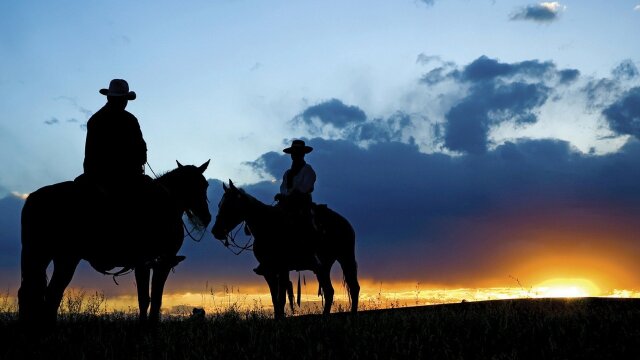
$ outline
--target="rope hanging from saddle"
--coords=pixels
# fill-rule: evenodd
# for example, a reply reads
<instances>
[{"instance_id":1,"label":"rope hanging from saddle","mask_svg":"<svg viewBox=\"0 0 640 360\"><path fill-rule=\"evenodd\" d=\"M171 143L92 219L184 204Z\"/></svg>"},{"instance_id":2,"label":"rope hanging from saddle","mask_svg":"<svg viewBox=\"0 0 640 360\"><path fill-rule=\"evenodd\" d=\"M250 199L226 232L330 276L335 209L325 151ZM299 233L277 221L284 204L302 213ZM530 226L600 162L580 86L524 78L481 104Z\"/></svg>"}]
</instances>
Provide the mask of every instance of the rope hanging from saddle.
<instances>
[{"instance_id":1,"label":"rope hanging from saddle","mask_svg":"<svg viewBox=\"0 0 640 360\"><path fill-rule=\"evenodd\" d=\"M116 281L116 277L126 275L134 271L136 267L129 266L125 266L120 270L115 272L111 272L106 270L98 270L101 274L112 276L113 281L116 285L120 284Z\"/></svg>"}]
</instances>

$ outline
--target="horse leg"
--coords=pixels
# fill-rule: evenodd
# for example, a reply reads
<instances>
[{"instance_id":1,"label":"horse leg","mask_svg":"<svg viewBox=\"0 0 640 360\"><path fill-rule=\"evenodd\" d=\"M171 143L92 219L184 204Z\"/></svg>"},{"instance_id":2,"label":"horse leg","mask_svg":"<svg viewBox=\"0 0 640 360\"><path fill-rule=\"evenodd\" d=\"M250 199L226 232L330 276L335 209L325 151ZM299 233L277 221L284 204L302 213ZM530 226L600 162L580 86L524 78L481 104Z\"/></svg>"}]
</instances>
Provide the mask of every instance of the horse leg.
<instances>
[{"instance_id":1,"label":"horse leg","mask_svg":"<svg viewBox=\"0 0 640 360\"><path fill-rule=\"evenodd\" d=\"M279 306L281 306L282 312L284 317L287 297L287 293L290 288L293 293L293 286L289 278L289 272L282 272L278 274L278 294ZM293 309L293 304L292 307Z\"/></svg>"},{"instance_id":2,"label":"horse leg","mask_svg":"<svg viewBox=\"0 0 640 360\"><path fill-rule=\"evenodd\" d=\"M317 273L317 278L325 298L325 302L323 312L323 314L329 314L331 310L332 305L334 296L334 289L331 282L330 275L330 271L332 264L325 264L323 263Z\"/></svg>"},{"instance_id":3,"label":"horse leg","mask_svg":"<svg viewBox=\"0 0 640 360\"><path fill-rule=\"evenodd\" d=\"M134 273L135 273L136 284L139 309L139 320L144 323L148 317L148 312L150 301L149 292L150 272L150 268L144 265L139 265L141 266L136 266Z\"/></svg>"},{"instance_id":4,"label":"horse leg","mask_svg":"<svg viewBox=\"0 0 640 360\"><path fill-rule=\"evenodd\" d=\"M18 292L19 320L28 323L35 323L40 320L44 311L45 297L47 282L47 278L46 269L52 258L43 255L41 251L23 243L21 254L21 285Z\"/></svg>"},{"instance_id":5,"label":"horse leg","mask_svg":"<svg viewBox=\"0 0 640 360\"><path fill-rule=\"evenodd\" d=\"M358 307L360 287L357 277L357 264L354 256L351 256L345 259L338 259L338 263L339 262L343 271L345 282L347 286L349 293L351 304L351 312L356 314Z\"/></svg>"},{"instance_id":6,"label":"horse leg","mask_svg":"<svg viewBox=\"0 0 640 360\"><path fill-rule=\"evenodd\" d=\"M293 283L289 280L288 279L286 291L287 295L290 305L290 307L292 314L295 312L294 303L293 286Z\"/></svg>"},{"instance_id":7,"label":"horse leg","mask_svg":"<svg viewBox=\"0 0 640 360\"><path fill-rule=\"evenodd\" d=\"M280 280L281 274L279 273L268 273L264 275L269 287L270 292L274 309L274 318L276 319L285 318L285 313L284 309L285 305L285 296L283 292L280 288L286 292L286 287L283 287Z\"/></svg>"},{"instance_id":8,"label":"horse leg","mask_svg":"<svg viewBox=\"0 0 640 360\"><path fill-rule=\"evenodd\" d=\"M153 274L151 288L151 306L149 314L149 320L152 322L159 322L162 302L162 298L165 284L171 270L171 268L164 266L156 266L153 270Z\"/></svg>"},{"instance_id":9,"label":"horse leg","mask_svg":"<svg viewBox=\"0 0 640 360\"><path fill-rule=\"evenodd\" d=\"M54 258L53 263L54 264L53 273L45 292L45 305L44 309L45 320L50 323L55 323L59 307L63 297L65 290L70 283L74 274L76 268L80 261L80 258Z\"/></svg>"}]
</instances>

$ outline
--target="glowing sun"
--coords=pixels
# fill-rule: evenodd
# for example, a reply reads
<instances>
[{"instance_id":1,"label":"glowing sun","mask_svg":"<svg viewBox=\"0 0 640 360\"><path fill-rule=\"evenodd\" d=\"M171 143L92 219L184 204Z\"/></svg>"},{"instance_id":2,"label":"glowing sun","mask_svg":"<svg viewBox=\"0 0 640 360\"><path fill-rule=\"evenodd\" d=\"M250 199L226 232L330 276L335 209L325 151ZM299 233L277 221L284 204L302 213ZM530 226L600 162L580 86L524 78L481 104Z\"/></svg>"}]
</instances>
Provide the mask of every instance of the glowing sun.
<instances>
[{"instance_id":1,"label":"glowing sun","mask_svg":"<svg viewBox=\"0 0 640 360\"><path fill-rule=\"evenodd\" d=\"M533 287L532 291L535 295L535 297L564 297L568 298L577 297L582 297L597 296L600 294L600 290L596 284L589 280L585 279L574 279L556 278L547 280Z\"/></svg>"}]
</instances>

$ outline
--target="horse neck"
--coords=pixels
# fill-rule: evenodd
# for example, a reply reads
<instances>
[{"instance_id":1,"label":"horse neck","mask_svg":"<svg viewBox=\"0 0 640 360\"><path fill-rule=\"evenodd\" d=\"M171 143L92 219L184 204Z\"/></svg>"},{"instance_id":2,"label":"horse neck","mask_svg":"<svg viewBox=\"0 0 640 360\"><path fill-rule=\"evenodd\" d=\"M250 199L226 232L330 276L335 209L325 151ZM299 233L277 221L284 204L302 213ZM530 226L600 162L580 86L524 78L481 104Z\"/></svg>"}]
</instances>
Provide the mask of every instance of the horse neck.
<instances>
[{"instance_id":1,"label":"horse neck","mask_svg":"<svg viewBox=\"0 0 640 360\"><path fill-rule=\"evenodd\" d=\"M260 237L260 235L270 232L271 227L268 225L271 221L273 211L273 207L262 202L254 197L247 194L247 206L245 214L245 221L251 231L255 237Z\"/></svg>"},{"instance_id":2,"label":"horse neck","mask_svg":"<svg viewBox=\"0 0 640 360\"><path fill-rule=\"evenodd\" d=\"M180 184L175 172L171 171L162 175L153 181L166 191L168 195L171 199L177 211L181 213L185 211L186 209L183 203L184 202L175 195L179 193L178 188Z\"/></svg>"}]
</instances>

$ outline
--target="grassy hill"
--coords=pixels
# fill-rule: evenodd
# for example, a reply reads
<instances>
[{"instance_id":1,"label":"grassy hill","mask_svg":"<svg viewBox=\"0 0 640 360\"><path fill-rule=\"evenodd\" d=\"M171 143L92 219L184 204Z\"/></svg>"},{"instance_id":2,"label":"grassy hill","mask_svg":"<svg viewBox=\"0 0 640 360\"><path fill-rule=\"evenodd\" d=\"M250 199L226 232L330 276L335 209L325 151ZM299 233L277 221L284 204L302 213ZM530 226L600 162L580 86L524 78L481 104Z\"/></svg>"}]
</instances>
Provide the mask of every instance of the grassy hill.
<instances>
[{"instance_id":1,"label":"grassy hill","mask_svg":"<svg viewBox=\"0 0 640 360\"><path fill-rule=\"evenodd\" d=\"M0 324L0 359L26 358L45 359L363 359L640 359L640 299L583 298L579 299L534 299L502 300L364 311L355 316L339 313L324 317L320 315L305 315L274 321L266 313L229 311L204 318L167 319L156 327L142 326L132 317L115 314L96 316L80 314L63 318L52 333L37 339L28 337L15 319L5 317Z\"/></svg>"}]
</instances>

